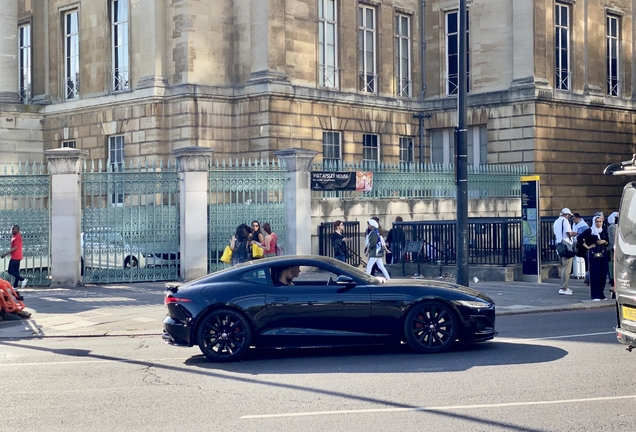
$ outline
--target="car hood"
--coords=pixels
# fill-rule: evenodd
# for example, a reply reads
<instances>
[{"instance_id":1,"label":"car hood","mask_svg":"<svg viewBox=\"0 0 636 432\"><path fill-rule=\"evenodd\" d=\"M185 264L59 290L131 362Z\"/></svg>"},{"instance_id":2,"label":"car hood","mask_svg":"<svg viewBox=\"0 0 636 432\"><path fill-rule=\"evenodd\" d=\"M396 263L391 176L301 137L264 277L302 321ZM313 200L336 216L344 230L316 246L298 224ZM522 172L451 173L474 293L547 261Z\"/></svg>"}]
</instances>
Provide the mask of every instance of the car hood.
<instances>
[{"instance_id":1,"label":"car hood","mask_svg":"<svg viewBox=\"0 0 636 432\"><path fill-rule=\"evenodd\" d=\"M384 285L409 286L416 286L437 288L448 289L463 293L468 296L476 297L494 303L492 299L486 295L472 288L454 283L439 280L425 279L390 279L392 280L386 281Z\"/></svg>"}]
</instances>

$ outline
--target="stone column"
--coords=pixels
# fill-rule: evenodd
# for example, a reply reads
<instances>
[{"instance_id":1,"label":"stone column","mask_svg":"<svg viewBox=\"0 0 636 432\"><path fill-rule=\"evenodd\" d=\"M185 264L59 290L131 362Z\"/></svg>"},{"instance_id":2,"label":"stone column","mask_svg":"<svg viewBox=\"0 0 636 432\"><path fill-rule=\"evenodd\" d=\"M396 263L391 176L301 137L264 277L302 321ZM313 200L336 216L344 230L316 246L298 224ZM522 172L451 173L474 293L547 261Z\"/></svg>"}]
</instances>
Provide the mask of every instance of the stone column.
<instances>
[{"instance_id":1,"label":"stone column","mask_svg":"<svg viewBox=\"0 0 636 432\"><path fill-rule=\"evenodd\" d=\"M155 0L140 0L138 4L133 6L132 15L139 24L138 30L139 30L138 48L140 56L139 69L139 79L137 89L152 87L166 87L168 83L165 73L164 53L166 45L165 40L166 36L165 31L166 27L165 6Z\"/></svg>"},{"instance_id":2,"label":"stone column","mask_svg":"<svg viewBox=\"0 0 636 432\"><path fill-rule=\"evenodd\" d=\"M251 24L250 33L251 71L249 83L273 81L288 81L286 70L286 56L287 50L285 46L286 41L285 34L285 0L251 0Z\"/></svg>"},{"instance_id":3,"label":"stone column","mask_svg":"<svg viewBox=\"0 0 636 432\"><path fill-rule=\"evenodd\" d=\"M206 275L208 271L208 198L209 185L208 174L209 166L213 149L202 147L192 146L177 149L173 151L179 163L180 179L180 276L183 281L191 280Z\"/></svg>"},{"instance_id":4,"label":"stone column","mask_svg":"<svg viewBox=\"0 0 636 432\"><path fill-rule=\"evenodd\" d=\"M18 9L17 0L2 0L2 11L0 17L0 103L4 102L13 103L19 102L18 85L18 49L17 32L18 28L17 21L17 15Z\"/></svg>"},{"instance_id":5,"label":"stone column","mask_svg":"<svg viewBox=\"0 0 636 432\"><path fill-rule=\"evenodd\" d=\"M297 148L273 152L275 156L284 161L287 172L286 184L284 192L284 197L286 220L286 254L295 255L311 255L311 164L318 152Z\"/></svg>"},{"instance_id":6,"label":"stone column","mask_svg":"<svg viewBox=\"0 0 636 432\"><path fill-rule=\"evenodd\" d=\"M84 161L89 153L85 150L62 148L58 148L44 151L45 155L49 164L51 177L51 213L52 217L51 234L51 261L50 272L52 285L76 285L81 279L81 194L80 171Z\"/></svg>"}]
</instances>

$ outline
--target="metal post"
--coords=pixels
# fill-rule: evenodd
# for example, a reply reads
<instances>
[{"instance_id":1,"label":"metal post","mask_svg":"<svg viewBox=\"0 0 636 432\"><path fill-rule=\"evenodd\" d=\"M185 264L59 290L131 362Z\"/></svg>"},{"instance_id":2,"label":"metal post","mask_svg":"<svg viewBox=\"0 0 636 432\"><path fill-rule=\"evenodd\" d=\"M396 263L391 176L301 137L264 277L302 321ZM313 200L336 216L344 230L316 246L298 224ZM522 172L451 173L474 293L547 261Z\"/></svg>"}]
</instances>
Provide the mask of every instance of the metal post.
<instances>
[{"instance_id":1,"label":"metal post","mask_svg":"<svg viewBox=\"0 0 636 432\"><path fill-rule=\"evenodd\" d=\"M458 99L458 125L456 138L456 165L457 191L457 284L469 286L468 251L468 194L467 161L467 71L466 60L467 56L466 35L466 11L466 0L459 0L459 55L458 64L459 68Z\"/></svg>"},{"instance_id":2,"label":"metal post","mask_svg":"<svg viewBox=\"0 0 636 432\"><path fill-rule=\"evenodd\" d=\"M426 118L431 118L430 114L425 114L421 112L413 115L413 119L414 118L418 119L419 123L419 161L421 167L423 163L424 145L424 129L423 120Z\"/></svg>"}]
</instances>

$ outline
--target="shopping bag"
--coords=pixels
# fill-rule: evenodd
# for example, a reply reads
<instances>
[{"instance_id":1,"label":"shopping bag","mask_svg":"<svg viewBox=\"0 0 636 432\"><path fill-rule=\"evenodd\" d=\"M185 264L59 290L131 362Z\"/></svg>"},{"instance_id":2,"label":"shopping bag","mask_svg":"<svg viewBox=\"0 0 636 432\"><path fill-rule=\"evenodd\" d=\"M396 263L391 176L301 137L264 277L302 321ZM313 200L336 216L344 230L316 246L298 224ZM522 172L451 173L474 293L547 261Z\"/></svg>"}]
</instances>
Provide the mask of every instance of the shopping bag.
<instances>
[{"instance_id":1,"label":"shopping bag","mask_svg":"<svg viewBox=\"0 0 636 432\"><path fill-rule=\"evenodd\" d=\"M284 253L282 247L278 244L276 244L276 256L280 256L284 255Z\"/></svg>"},{"instance_id":2,"label":"shopping bag","mask_svg":"<svg viewBox=\"0 0 636 432\"><path fill-rule=\"evenodd\" d=\"M252 258L256 259L265 257L264 256L264 249L258 245L257 244L253 244L252 247Z\"/></svg>"},{"instance_id":3,"label":"shopping bag","mask_svg":"<svg viewBox=\"0 0 636 432\"><path fill-rule=\"evenodd\" d=\"M232 249L228 246L226 246L224 250L223 254L220 260L225 263L228 264L232 263L231 262L232 254Z\"/></svg>"}]
</instances>

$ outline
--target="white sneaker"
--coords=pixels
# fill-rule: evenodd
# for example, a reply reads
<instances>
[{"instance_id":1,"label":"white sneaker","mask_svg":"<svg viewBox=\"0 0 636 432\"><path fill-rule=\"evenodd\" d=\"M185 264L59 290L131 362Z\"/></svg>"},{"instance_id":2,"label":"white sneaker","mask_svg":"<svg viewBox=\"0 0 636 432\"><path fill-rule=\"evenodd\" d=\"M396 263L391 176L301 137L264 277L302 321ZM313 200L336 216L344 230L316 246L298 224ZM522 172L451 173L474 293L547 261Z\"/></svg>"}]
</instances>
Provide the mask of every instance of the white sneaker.
<instances>
[{"instance_id":1,"label":"white sneaker","mask_svg":"<svg viewBox=\"0 0 636 432\"><path fill-rule=\"evenodd\" d=\"M597 302L602 300L600 299L595 298L597 299L592 299L593 302Z\"/></svg>"},{"instance_id":2,"label":"white sneaker","mask_svg":"<svg viewBox=\"0 0 636 432\"><path fill-rule=\"evenodd\" d=\"M558 293L561 295L571 295L574 293L570 290L572 289L567 288L569 289L562 290L564 289L560 289Z\"/></svg>"},{"instance_id":3,"label":"white sneaker","mask_svg":"<svg viewBox=\"0 0 636 432\"><path fill-rule=\"evenodd\" d=\"M26 285L28 280L29 279L25 278L21 281L21 288L25 288Z\"/></svg>"}]
</instances>

